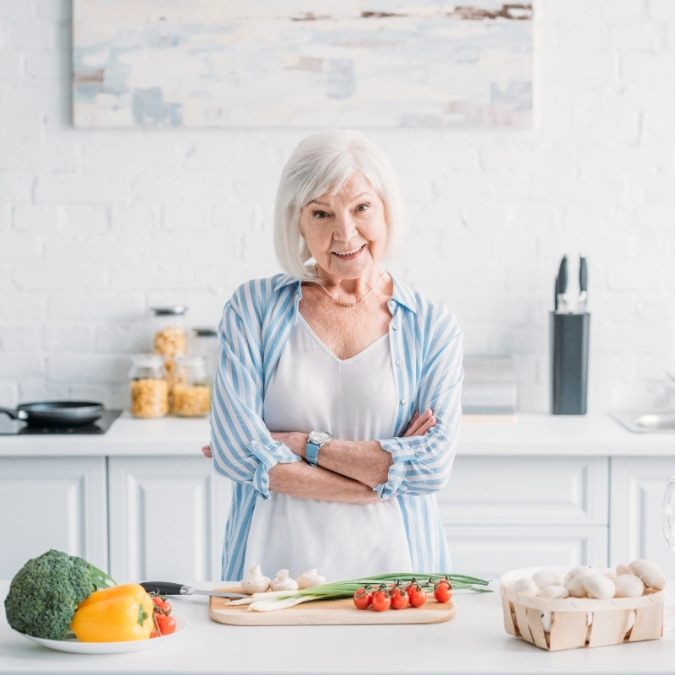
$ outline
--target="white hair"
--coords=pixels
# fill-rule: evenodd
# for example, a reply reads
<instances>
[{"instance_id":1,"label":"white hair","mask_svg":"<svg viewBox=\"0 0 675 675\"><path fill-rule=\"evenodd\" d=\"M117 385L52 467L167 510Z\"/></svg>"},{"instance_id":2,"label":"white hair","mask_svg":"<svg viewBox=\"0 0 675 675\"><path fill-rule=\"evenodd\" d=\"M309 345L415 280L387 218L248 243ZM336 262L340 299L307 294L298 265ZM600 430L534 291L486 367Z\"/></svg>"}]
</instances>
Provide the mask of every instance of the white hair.
<instances>
[{"instance_id":1,"label":"white hair","mask_svg":"<svg viewBox=\"0 0 675 675\"><path fill-rule=\"evenodd\" d=\"M387 229L387 239L383 254L384 259L390 258L396 250L402 238L404 227L404 212L397 179L389 161L380 149L361 132L350 130L330 130L307 137L298 144L283 170L276 197L274 224L274 239L276 255L283 269L292 276L304 281L316 281L317 277L313 268L306 264L312 258L300 228L300 212L303 207L327 192L335 195L354 172L359 171L366 177L384 204Z\"/></svg>"}]
</instances>

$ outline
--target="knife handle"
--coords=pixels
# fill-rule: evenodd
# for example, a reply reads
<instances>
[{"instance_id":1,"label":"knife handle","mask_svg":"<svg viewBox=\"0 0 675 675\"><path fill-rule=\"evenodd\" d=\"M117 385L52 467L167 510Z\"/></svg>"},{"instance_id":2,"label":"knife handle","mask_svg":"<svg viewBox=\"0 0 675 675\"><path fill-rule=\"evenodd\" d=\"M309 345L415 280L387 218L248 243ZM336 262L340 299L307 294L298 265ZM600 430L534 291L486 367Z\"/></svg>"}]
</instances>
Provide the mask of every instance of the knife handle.
<instances>
[{"instance_id":1,"label":"knife handle","mask_svg":"<svg viewBox=\"0 0 675 675\"><path fill-rule=\"evenodd\" d=\"M586 259L585 257L580 257L579 269L579 273L580 291L587 291L588 285L588 275Z\"/></svg>"},{"instance_id":2,"label":"knife handle","mask_svg":"<svg viewBox=\"0 0 675 675\"><path fill-rule=\"evenodd\" d=\"M184 595L186 594L184 590L185 586L177 583L156 581L140 582L140 584L147 592L165 596L174 595Z\"/></svg>"},{"instance_id":3,"label":"knife handle","mask_svg":"<svg viewBox=\"0 0 675 675\"><path fill-rule=\"evenodd\" d=\"M564 295L567 291L568 279L568 262L567 255L564 255L562 259L560 264L558 276L559 280L559 292Z\"/></svg>"}]
</instances>

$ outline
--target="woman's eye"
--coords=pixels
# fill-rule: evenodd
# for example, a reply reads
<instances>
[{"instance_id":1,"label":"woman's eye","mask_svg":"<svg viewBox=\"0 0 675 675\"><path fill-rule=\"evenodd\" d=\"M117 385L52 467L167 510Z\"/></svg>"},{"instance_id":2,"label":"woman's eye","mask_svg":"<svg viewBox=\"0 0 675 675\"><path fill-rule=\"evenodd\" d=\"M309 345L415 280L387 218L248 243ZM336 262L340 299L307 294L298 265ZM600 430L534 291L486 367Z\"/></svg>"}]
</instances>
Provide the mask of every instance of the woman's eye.
<instances>
[{"instance_id":1,"label":"woman's eye","mask_svg":"<svg viewBox=\"0 0 675 675\"><path fill-rule=\"evenodd\" d=\"M369 209L370 208L370 204L366 203L362 204L361 204L357 207L357 211L363 212Z\"/></svg>"},{"instance_id":2,"label":"woman's eye","mask_svg":"<svg viewBox=\"0 0 675 675\"><path fill-rule=\"evenodd\" d=\"M313 211L313 217L318 219L322 219L327 217L328 214L324 211L317 210L319 211Z\"/></svg>"}]
</instances>

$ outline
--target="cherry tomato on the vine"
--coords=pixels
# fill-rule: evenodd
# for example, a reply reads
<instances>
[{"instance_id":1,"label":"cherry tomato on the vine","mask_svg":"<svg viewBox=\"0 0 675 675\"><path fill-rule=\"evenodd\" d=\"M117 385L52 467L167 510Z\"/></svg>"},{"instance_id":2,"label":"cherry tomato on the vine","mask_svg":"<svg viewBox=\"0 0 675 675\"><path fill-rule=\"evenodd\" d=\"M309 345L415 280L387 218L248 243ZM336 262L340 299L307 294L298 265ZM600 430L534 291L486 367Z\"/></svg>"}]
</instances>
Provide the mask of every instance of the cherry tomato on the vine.
<instances>
[{"instance_id":1,"label":"cherry tomato on the vine","mask_svg":"<svg viewBox=\"0 0 675 675\"><path fill-rule=\"evenodd\" d=\"M155 618L159 627L159 632L162 636L170 634L174 632L176 628L176 623L174 618L168 615L156 613Z\"/></svg>"},{"instance_id":2,"label":"cherry tomato on the vine","mask_svg":"<svg viewBox=\"0 0 675 675\"><path fill-rule=\"evenodd\" d=\"M373 595L368 589L362 588L355 592L353 599L354 605L359 609L365 610L372 604Z\"/></svg>"},{"instance_id":3,"label":"cherry tomato on the vine","mask_svg":"<svg viewBox=\"0 0 675 675\"><path fill-rule=\"evenodd\" d=\"M169 602L159 596L155 596L152 598L155 606L159 611L166 614L170 614L172 608Z\"/></svg>"},{"instance_id":4,"label":"cherry tomato on the vine","mask_svg":"<svg viewBox=\"0 0 675 675\"><path fill-rule=\"evenodd\" d=\"M418 585L411 585L405 590L409 598L410 606L413 607L419 607L425 604L426 600L426 594L425 590Z\"/></svg>"},{"instance_id":5,"label":"cherry tomato on the vine","mask_svg":"<svg viewBox=\"0 0 675 675\"><path fill-rule=\"evenodd\" d=\"M373 595L372 602L372 606L374 610L379 612L388 610L391 605L391 599L388 594L386 590L377 590Z\"/></svg>"},{"instance_id":6,"label":"cherry tomato on the vine","mask_svg":"<svg viewBox=\"0 0 675 675\"><path fill-rule=\"evenodd\" d=\"M440 580L436 585L434 592L434 596L437 602L442 603L447 603L451 601L452 595L451 585L445 580Z\"/></svg>"},{"instance_id":7,"label":"cherry tomato on the vine","mask_svg":"<svg viewBox=\"0 0 675 675\"><path fill-rule=\"evenodd\" d=\"M409 606L409 597L400 587L396 587L390 591L391 603L392 609L403 609Z\"/></svg>"}]
</instances>

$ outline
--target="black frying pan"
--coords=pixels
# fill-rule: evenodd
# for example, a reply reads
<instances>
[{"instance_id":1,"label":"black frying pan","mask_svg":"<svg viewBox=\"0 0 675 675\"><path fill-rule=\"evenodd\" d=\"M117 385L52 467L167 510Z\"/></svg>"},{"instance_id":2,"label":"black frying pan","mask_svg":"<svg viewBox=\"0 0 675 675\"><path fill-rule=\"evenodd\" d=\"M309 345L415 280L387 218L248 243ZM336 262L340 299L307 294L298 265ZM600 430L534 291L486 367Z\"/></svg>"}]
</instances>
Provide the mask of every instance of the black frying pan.
<instances>
[{"instance_id":1,"label":"black frying pan","mask_svg":"<svg viewBox=\"0 0 675 675\"><path fill-rule=\"evenodd\" d=\"M17 420L24 421L29 425L35 427L57 427L80 426L92 423L101 417L104 408L103 403L87 401L44 401L20 404L14 409L0 407L0 413L4 413Z\"/></svg>"}]
</instances>

